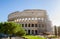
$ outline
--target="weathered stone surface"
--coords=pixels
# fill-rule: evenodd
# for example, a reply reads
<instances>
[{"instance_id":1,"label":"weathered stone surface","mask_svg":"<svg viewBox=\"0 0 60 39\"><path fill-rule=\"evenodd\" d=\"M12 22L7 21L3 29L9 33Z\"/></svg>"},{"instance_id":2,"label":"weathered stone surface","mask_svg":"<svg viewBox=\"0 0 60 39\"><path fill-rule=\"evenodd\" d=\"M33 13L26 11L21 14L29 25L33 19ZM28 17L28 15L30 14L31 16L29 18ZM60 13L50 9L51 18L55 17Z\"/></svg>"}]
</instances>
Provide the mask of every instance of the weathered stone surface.
<instances>
[{"instance_id":1,"label":"weathered stone surface","mask_svg":"<svg viewBox=\"0 0 60 39\"><path fill-rule=\"evenodd\" d=\"M46 10L36 9L28 9L20 12L19 11L15 12L14 12L8 15L8 21L12 21L20 24L23 24L23 26L22 26L26 31L28 34L38 34L44 32L51 32L52 28L51 27L51 22L48 18L48 16L46 12ZM30 24L30 25L29 26L29 24Z\"/></svg>"}]
</instances>

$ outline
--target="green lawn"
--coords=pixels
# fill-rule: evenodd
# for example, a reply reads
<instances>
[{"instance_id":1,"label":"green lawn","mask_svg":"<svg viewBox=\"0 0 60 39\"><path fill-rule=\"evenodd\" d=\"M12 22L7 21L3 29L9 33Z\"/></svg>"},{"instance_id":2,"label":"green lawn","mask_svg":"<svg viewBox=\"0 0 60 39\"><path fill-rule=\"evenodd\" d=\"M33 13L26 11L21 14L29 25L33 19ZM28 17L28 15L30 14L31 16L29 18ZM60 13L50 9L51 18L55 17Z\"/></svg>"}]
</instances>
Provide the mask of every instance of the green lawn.
<instances>
[{"instance_id":1,"label":"green lawn","mask_svg":"<svg viewBox=\"0 0 60 39\"><path fill-rule=\"evenodd\" d=\"M46 39L46 38L38 36L26 35L28 36L22 36L29 39Z\"/></svg>"}]
</instances>

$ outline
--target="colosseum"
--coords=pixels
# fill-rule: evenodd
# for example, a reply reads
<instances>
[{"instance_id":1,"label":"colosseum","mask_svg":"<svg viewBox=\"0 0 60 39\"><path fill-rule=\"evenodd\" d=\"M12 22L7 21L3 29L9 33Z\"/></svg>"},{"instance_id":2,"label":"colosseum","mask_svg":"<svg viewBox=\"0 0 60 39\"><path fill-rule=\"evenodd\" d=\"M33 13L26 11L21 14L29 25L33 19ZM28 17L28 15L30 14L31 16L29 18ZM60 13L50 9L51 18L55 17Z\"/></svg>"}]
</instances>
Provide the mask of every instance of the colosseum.
<instances>
[{"instance_id":1,"label":"colosseum","mask_svg":"<svg viewBox=\"0 0 60 39\"><path fill-rule=\"evenodd\" d=\"M12 21L17 23L22 24L22 26L25 30L27 34L31 34L35 35L40 34L44 32L51 32L52 28L51 27L51 22L48 17L46 10L36 9L27 9L25 10L24 10L20 12L19 11L13 12L12 13L8 15L8 21Z\"/></svg>"}]
</instances>

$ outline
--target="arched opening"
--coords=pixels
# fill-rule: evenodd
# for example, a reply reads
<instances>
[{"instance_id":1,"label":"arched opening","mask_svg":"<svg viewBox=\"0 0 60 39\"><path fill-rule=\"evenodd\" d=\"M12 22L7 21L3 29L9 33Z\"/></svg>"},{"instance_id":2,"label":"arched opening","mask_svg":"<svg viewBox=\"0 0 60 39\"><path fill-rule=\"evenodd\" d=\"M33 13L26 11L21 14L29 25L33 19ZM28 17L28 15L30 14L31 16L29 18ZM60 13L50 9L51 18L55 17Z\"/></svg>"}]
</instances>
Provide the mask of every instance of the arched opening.
<instances>
[{"instance_id":1,"label":"arched opening","mask_svg":"<svg viewBox=\"0 0 60 39\"><path fill-rule=\"evenodd\" d=\"M25 24L25 27L27 27L27 24Z\"/></svg>"},{"instance_id":2,"label":"arched opening","mask_svg":"<svg viewBox=\"0 0 60 39\"><path fill-rule=\"evenodd\" d=\"M37 35L37 30L35 30L35 34Z\"/></svg>"},{"instance_id":3,"label":"arched opening","mask_svg":"<svg viewBox=\"0 0 60 39\"><path fill-rule=\"evenodd\" d=\"M37 24L35 24L35 27L37 27Z\"/></svg>"},{"instance_id":4,"label":"arched opening","mask_svg":"<svg viewBox=\"0 0 60 39\"><path fill-rule=\"evenodd\" d=\"M28 24L28 27L30 27L30 24Z\"/></svg>"},{"instance_id":5,"label":"arched opening","mask_svg":"<svg viewBox=\"0 0 60 39\"><path fill-rule=\"evenodd\" d=\"M22 24L22 27L24 27L24 24Z\"/></svg>"},{"instance_id":6,"label":"arched opening","mask_svg":"<svg viewBox=\"0 0 60 39\"><path fill-rule=\"evenodd\" d=\"M28 30L28 34L30 34L30 30Z\"/></svg>"},{"instance_id":7,"label":"arched opening","mask_svg":"<svg viewBox=\"0 0 60 39\"><path fill-rule=\"evenodd\" d=\"M34 34L34 30L32 30L32 34Z\"/></svg>"},{"instance_id":8,"label":"arched opening","mask_svg":"<svg viewBox=\"0 0 60 39\"><path fill-rule=\"evenodd\" d=\"M34 24L32 24L32 27L34 27Z\"/></svg>"}]
</instances>

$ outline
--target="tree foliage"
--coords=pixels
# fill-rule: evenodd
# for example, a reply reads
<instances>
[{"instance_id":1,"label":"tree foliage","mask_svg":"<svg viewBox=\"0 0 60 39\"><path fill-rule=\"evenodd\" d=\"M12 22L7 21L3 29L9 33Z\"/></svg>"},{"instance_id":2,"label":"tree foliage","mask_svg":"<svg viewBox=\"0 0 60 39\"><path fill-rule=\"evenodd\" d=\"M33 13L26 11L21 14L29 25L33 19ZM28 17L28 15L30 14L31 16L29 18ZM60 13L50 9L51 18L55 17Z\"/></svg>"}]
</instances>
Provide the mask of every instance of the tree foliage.
<instances>
[{"instance_id":1,"label":"tree foliage","mask_svg":"<svg viewBox=\"0 0 60 39\"><path fill-rule=\"evenodd\" d=\"M4 31L3 28L4 30L3 24L1 21L0 26L0 33L4 33Z\"/></svg>"},{"instance_id":2,"label":"tree foliage","mask_svg":"<svg viewBox=\"0 0 60 39\"><path fill-rule=\"evenodd\" d=\"M14 34L15 35L20 36L25 35L25 30L23 29L21 24L19 24L12 22L3 22L5 23L0 23L0 33L2 33L10 35L10 36Z\"/></svg>"}]
</instances>

